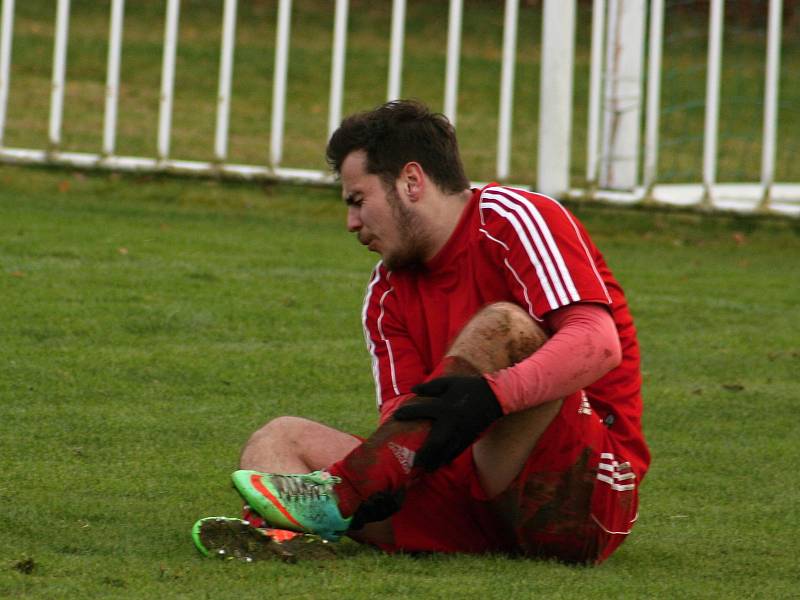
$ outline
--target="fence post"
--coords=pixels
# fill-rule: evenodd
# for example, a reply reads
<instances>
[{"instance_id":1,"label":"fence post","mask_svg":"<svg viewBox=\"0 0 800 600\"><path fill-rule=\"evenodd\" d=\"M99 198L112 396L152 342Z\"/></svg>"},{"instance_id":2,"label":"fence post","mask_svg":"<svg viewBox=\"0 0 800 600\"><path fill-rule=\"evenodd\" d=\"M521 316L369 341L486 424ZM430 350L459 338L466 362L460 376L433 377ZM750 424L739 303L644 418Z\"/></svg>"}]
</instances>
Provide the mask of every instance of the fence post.
<instances>
[{"instance_id":1,"label":"fence post","mask_svg":"<svg viewBox=\"0 0 800 600\"><path fill-rule=\"evenodd\" d=\"M70 6L70 0L58 0L56 16L56 27L54 44L49 129L49 152L54 152L59 150L61 144L64 94L68 38Z\"/></svg>"},{"instance_id":2,"label":"fence post","mask_svg":"<svg viewBox=\"0 0 800 600\"><path fill-rule=\"evenodd\" d=\"M276 37L275 63L273 81L272 107L270 141L270 164L272 168L278 167L281 162L283 154L283 140L284 132L288 66L292 4L292 0L280 0L278 10Z\"/></svg>"},{"instance_id":3,"label":"fence post","mask_svg":"<svg viewBox=\"0 0 800 600\"><path fill-rule=\"evenodd\" d=\"M341 120L344 84L348 14L348 0L336 0L333 41L332 53L331 80L329 99L328 130L328 140L340 125Z\"/></svg>"},{"instance_id":4,"label":"fence post","mask_svg":"<svg viewBox=\"0 0 800 600\"><path fill-rule=\"evenodd\" d=\"M458 100L459 67L461 47L462 27L463 0L450 0L449 14L445 86L444 113L455 128Z\"/></svg>"},{"instance_id":5,"label":"fence post","mask_svg":"<svg viewBox=\"0 0 800 600\"><path fill-rule=\"evenodd\" d=\"M167 4L164 35L164 45L162 59L161 87L158 128L158 158L159 162L165 161L169 158L171 134L173 101L174 93L175 65L178 39L178 29L180 13L180 0L169 0Z\"/></svg>"},{"instance_id":6,"label":"fence post","mask_svg":"<svg viewBox=\"0 0 800 600\"><path fill-rule=\"evenodd\" d=\"M501 182L509 177L513 110L514 84L516 61L516 44L518 24L518 10L519 0L506 0L504 22L500 101L498 124L498 143L496 163L496 179Z\"/></svg>"},{"instance_id":7,"label":"fence post","mask_svg":"<svg viewBox=\"0 0 800 600\"><path fill-rule=\"evenodd\" d=\"M570 144L572 109L572 87L574 55L575 20L576 0L545 0L543 10L542 50L540 80L540 100L537 173L537 190L545 194L557 196L569 191Z\"/></svg>"},{"instance_id":8,"label":"fence post","mask_svg":"<svg viewBox=\"0 0 800 600\"><path fill-rule=\"evenodd\" d=\"M593 0L591 40L589 94L587 136L586 186L589 195L593 194L597 188L598 178L598 167L599 141L601 110L603 51L605 39L606 0Z\"/></svg>"},{"instance_id":9,"label":"fence post","mask_svg":"<svg viewBox=\"0 0 800 600\"><path fill-rule=\"evenodd\" d=\"M229 134L230 112L236 25L237 0L225 0L223 8L223 21L220 51L220 64L218 76L218 83L214 151L214 158L219 164L227 160Z\"/></svg>"},{"instance_id":10,"label":"fence post","mask_svg":"<svg viewBox=\"0 0 800 600\"><path fill-rule=\"evenodd\" d=\"M714 187L716 183L717 171L717 156L718 150L721 70L724 18L724 0L711 0L706 85L704 134L703 141L703 196L699 205L705 208L711 208L714 200Z\"/></svg>"},{"instance_id":11,"label":"fence post","mask_svg":"<svg viewBox=\"0 0 800 600\"><path fill-rule=\"evenodd\" d=\"M645 150L643 174L643 183L645 190L645 200L652 200L652 194L657 175L660 113L660 102L662 67L664 11L664 0L651 0L650 7L650 28L648 46L647 91L646 101Z\"/></svg>"},{"instance_id":12,"label":"fence post","mask_svg":"<svg viewBox=\"0 0 800 600\"><path fill-rule=\"evenodd\" d=\"M388 79L387 100L392 101L400 98L401 92L402 69L403 59L405 29L406 9L406 0L393 0L392 18L391 25L390 59Z\"/></svg>"},{"instance_id":13,"label":"fence post","mask_svg":"<svg viewBox=\"0 0 800 600\"><path fill-rule=\"evenodd\" d=\"M767 210L771 201L771 189L774 181L778 115L778 97L780 77L780 52L782 29L782 0L771 0L769 7L767 55L765 87L761 177L762 195L759 210Z\"/></svg>"},{"instance_id":14,"label":"fence post","mask_svg":"<svg viewBox=\"0 0 800 600\"><path fill-rule=\"evenodd\" d=\"M7 108L8 95L10 79L11 42L13 27L14 5L14 0L4 0L2 7L2 21L0 24L0 147L3 146Z\"/></svg>"},{"instance_id":15,"label":"fence post","mask_svg":"<svg viewBox=\"0 0 800 600\"><path fill-rule=\"evenodd\" d=\"M107 59L106 84L102 153L104 157L112 156L116 148L116 133L120 80L120 69L123 23L124 15L124 0L112 0L109 30L109 45Z\"/></svg>"},{"instance_id":16,"label":"fence post","mask_svg":"<svg viewBox=\"0 0 800 600\"><path fill-rule=\"evenodd\" d=\"M600 177L600 186L607 189L631 190L636 187L638 180L641 106L642 102L642 81L646 3L642 0L610 0L607 27L605 94Z\"/></svg>"}]
</instances>

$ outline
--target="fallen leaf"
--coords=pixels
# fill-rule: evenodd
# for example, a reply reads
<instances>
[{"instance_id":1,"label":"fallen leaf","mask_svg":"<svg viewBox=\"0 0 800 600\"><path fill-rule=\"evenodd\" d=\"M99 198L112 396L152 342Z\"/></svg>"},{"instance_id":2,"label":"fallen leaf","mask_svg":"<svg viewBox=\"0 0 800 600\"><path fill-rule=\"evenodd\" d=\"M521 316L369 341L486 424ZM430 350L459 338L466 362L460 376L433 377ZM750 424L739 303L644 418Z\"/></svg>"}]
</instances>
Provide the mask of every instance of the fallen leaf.
<instances>
[{"instance_id":1,"label":"fallen leaf","mask_svg":"<svg viewBox=\"0 0 800 600\"><path fill-rule=\"evenodd\" d=\"M70 187L70 182L67 180L63 180L58 183L58 191L61 193L65 193L69 191Z\"/></svg>"},{"instance_id":2,"label":"fallen leaf","mask_svg":"<svg viewBox=\"0 0 800 600\"><path fill-rule=\"evenodd\" d=\"M732 238L735 243L740 246L745 244L747 240L746 241L746 237L743 233L739 232L736 232L732 234Z\"/></svg>"},{"instance_id":3,"label":"fallen leaf","mask_svg":"<svg viewBox=\"0 0 800 600\"><path fill-rule=\"evenodd\" d=\"M127 255L129 254L129 250L128 249L124 247L120 247L117 252L121 255Z\"/></svg>"},{"instance_id":4,"label":"fallen leaf","mask_svg":"<svg viewBox=\"0 0 800 600\"><path fill-rule=\"evenodd\" d=\"M22 271L14 271L10 273L11 276L21 278L25 277L27 275Z\"/></svg>"}]
</instances>

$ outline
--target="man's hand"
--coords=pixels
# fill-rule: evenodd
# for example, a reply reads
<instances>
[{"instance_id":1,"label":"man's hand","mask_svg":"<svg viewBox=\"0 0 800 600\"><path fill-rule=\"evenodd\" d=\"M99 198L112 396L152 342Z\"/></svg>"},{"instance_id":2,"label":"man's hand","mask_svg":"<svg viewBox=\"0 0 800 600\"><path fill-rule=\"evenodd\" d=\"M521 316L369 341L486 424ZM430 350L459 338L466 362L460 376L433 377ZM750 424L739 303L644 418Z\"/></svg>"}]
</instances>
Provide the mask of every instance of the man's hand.
<instances>
[{"instance_id":1,"label":"man's hand","mask_svg":"<svg viewBox=\"0 0 800 600\"><path fill-rule=\"evenodd\" d=\"M407 402L393 414L393 418L400 421L427 419L432 420L431 430L425 442L416 455L414 464L430 472L451 461L467 448L494 421L502 416L502 410L493 391L483 377L449 376L435 379L429 382L415 386L412 391L421 397Z\"/></svg>"}]
</instances>

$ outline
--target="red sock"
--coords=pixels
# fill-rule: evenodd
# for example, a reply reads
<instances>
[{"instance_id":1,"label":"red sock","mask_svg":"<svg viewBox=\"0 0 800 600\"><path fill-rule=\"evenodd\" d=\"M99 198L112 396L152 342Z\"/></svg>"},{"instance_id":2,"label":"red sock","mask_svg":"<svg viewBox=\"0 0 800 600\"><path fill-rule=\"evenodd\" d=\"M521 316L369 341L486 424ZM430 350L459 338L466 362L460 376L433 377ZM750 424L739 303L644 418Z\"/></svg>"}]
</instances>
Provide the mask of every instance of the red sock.
<instances>
[{"instance_id":1,"label":"red sock","mask_svg":"<svg viewBox=\"0 0 800 600\"><path fill-rule=\"evenodd\" d=\"M248 505L244 505L242 511L242 519L247 522L253 527L264 531L274 542L285 542L301 534L297 532L274 528L270 527L265 520Z\"/></svg>"},{"instance_id":2,"label":"red sock","mask_svg":"<svg viewBox=\"0 0 800 600\"><path fill-rule=\"evenodd\" d=\"M327 471L343 480L335 488L338 498L338 507L343 517L351 516L364 500L379 492L394 492L403 490L422 470L413 466L414 458L426 439L430 429L430 421L417 421L401 422L390 419L383 424L363 443L342 460L331 466ZM467 361L455 356L446 356L437 367L428 379L432 379L447 374L458 374L473 375L480 374Z\"/></svg>"},{"instance_id":3,"label":"red sock","mask_svg":"<svg viewBox=\"0 0 800 600\"><path fill-rule=\"evenodd\" d=\"M256 528L264 528L268 527L266 521L247 504L244 504L242 511L242 519L248 522L252 526Z\"/></svg>"},{"instance_id":4,"label":"red sock","mask_svg":"<svg viewBox=\"0 0 800 600\"><path fill-rule=\"evenodd\" d=\"M382 425L364 442L343 459L331 466L328 470L331 474L341 478L342 482L334 487L338 497L338 506L342 516L347 517L352 515L363 501L378 492L391 492L403 489L411 479L419 474L420 469L413 467L415 455L424 442L430 429L430 421L399 422L391 419Z\"/></svg>"}]
</instances>

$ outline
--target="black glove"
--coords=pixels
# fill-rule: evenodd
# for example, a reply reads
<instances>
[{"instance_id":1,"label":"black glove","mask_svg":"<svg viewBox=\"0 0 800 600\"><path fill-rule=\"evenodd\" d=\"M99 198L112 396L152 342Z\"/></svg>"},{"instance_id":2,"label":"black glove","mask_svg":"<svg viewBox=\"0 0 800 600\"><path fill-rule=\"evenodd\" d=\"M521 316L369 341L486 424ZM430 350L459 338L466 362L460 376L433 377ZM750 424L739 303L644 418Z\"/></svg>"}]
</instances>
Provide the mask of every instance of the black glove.
<instances>
[{"instance_id":1,"label":"black glove","mask_svg":"<svg viewBox=\"0 0 800 600\"><path fill-rule=\"evenodd\" d=\"M384 491L378 492L370 496L363 502L359 506L352 518L352 520L348 529L354 531L360 530L368 523L385 520L400 510L402 506L405 496L405 490L401 489L396 491Z\"/></svg>"},{"instance_id":2,"label":"black glove","mask_svg":"<svg viewBox=\"0 0 800 600\"><path fill-rule=\"evenodd\" d=\"M421 449L417 452L414 464L428 471L433 471L454 459L479 437L481 433L494 421L502 416L502 410L493 391L483 377L467 376L449 376L435 379L429 382L415 386L412 391L421 397L407 402L395 411L393 418L400 421L427 419L433 420L430 432Z\"/></svg>"}]
</instances>

